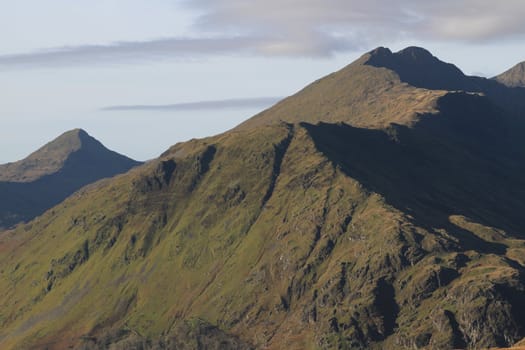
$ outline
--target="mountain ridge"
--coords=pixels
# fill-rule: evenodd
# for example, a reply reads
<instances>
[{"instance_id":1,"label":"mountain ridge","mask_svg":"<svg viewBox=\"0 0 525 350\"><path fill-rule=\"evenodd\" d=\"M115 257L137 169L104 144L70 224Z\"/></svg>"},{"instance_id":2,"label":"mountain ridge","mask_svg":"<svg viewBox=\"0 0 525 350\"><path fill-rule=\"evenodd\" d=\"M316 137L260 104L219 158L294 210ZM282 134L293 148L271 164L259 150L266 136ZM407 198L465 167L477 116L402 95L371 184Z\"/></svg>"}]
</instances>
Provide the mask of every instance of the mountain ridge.
<instances>
[{"instance_id":1,"label":"mountain ridge","mask_svg":"<svg viewBox=\"0 0 525 350\"><path fill-rule=\"evenodd\" d=\"M385 128L392 122L409 125L417 121L417 115L432 112L439 96L445 95L447 91L436 91L424 89L404 84L397 73L391 70L366 64L371 59L373 51L365 54L355 61L338 71L318 80L307 86L302 90L242 123L233 130L243 129L281 122L297 123L302 122L345 122L359 127L370 128Z\"/></svg>"},{"instance_id":2,"label":"mountain ridge","mask_svg":"<svg viewBox=\"0 0 525 350\"><path fill-rule=\"evenodd\" d=\"M234 129L243 129L267 124L283 122L297 123L302 121L314 123L321 122L343 122L359 127L379 129L387 128L391 123L410 125L417 123L419 116L434 112L439 99L448 93L459 91L475 94L483 94L500 108L519 118L525 118L525 90L509 88L495 80L466 75L455 65L441 61L426 50L418 47L410 47L395 53L383 47L379 47L363 55L358 59L340 70L314 82L300 91L242 123Z\"/></svg>"},{"instance_id":3,"label":"mountain ridge","mask_svg":"<svg viewBox=\"0 0 525 350\"><path fill-rule=\"evenodd\" d=\"M524 123L512 109L501 108L501 97L473 91L435 90L412 86L391 69L366 65L372 54L365 54L358 61L320 80L228 132L208 138L176 144L158 158L120 176L87 186L29 223L0 234L0 288L5 291L0 300L0 346L7 349L32 348L127 349L195 349L206 339L208 348L245 349L314 349L353 348L357 349L480 348L509 346L525 338L524 300L525 284L524 180L520 176L525 170ZM423 57L425 62L436 62L424 51L410 49L401 58Z\"/></svg>"}]
</instances>

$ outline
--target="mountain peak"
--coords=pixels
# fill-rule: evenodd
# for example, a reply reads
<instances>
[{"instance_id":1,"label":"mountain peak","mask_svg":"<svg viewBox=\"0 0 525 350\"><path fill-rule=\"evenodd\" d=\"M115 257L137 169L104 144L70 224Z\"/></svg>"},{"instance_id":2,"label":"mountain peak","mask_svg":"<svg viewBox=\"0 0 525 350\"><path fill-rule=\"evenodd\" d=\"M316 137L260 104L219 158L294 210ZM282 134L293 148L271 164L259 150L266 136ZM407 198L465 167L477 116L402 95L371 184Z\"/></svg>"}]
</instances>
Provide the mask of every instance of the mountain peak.
<instances>
[{"instance_id":1,"label":"mountain peak","mask_svg":"<svg viewBox=\"0 0 525 350\"><path fill-rule=\"evenodd\" d=\"M84 130L80 128L77 128L67 131L63 134L60 136L69 136L86 137L90 137L90 135Z\"/></svg>"},{"instance_id":2,"label":"mountain peak","mask_svg":"<svg viewBox=\"0 0 525 350\"><path fill-rule=\"evenodd\" d=\"M438 90L469 90L470 87L466 77L461 70L454 65L440 60L427 50L419 47L412 46L395 53L391 53L390 49L380 48L370 51L368 60L365 64L377 67L390 69L399 75L401 80L416 87Z\"/></svg>"},{"instance_id":3,"label":"mountain peak","mask_svg":"<svg viewBox=\"0 0 525 350\"><path fill-rule=\"evenodd\" d=\"M90 138L88 133L81 129L74 129L69 131L65 132L35 152L36 153L40 153L54 151L59 151L62 153L70 153L76 151L82 147L82 139Z\"/></svg>"},{"instance_id":4,"label":"mountain peak","mask_svg":"<svg viewBox=\"0 0 525 350\"><path fill-rule=\"evenodd\" d=\"M421 64L439 63L442 62L429 51L423 48L415 46L411 46L394 53L389 48L383 47L379 47L367 53L370 57L367 63L374 65L388 65L404 63Z\"/></svg>"},{"instance_id":5,"label":"mountain peak","mask_svg":"<svg viewBox=\"0 0 525 350\"><path fill-rule=\"evenodd\" d=\"M31 182L43 176L52 174L60 170L71 155L83 149L85 150L89 149L91 153L96 152L110 152L102 144L82 129L72 129L62 134L53 140L49 142L22 160L16 162L0 165L0 181L17 182Z\"/></svg>"},{"instance_id":6,"label":"mountain peak","mask_svg":"<svg viewBox=\"0 0 525 350\"><path fill-rule=\"evenodd\" d=\"M497 81L509 87L525 87L525 61L518 64L501 74L493 78Z\"/></svg>"},{"instance_id":7,"label":"mountain peak","mask_svg":"<svg viewBox=\"0 0 525 350\"><path fill-rule=\"evenodd\" d=\"M72 146L80 148L87 143L95 142L99 142L84 130L80 128L76 128L65 132L46 145L52 146L50 145L63 146L67 145ZM72 148L73 151L77 150L77 148Z\"/></svg>"},{"instance_id":8,"label":"mountain peak","mask_svg":"<svg viewBox=\"0 0 525 350\"><path fill-rule=\"evenodd\" d=\"M411 61L415 63L417 62L433 60L434 61L439 61L436 57L432 55L429 51L423 48L415 46L411 46L394 53L388 48L384 47L378 47L368 53L370 56L372 61L384 59L384 60Z\"/></svg>"},{"instance_id":9,"label":"mountain peak","mask_svg":"<svg viewBox=\"0 0 525 350\"><path fill-rule=\"evenodd\" d=\"M417 47L408 47L396 53L385 47L378 47L340 70L314 82L294 95L289 97L238 126L242 128L251 127L283 121L291 123L302 122L342 122L365 128L384 128L393 123L407 125L411 125L418 120L418 116L434 112L437 99L448 91L465 90L472 85L465 75L455 66L441 61L425 49Z\"/></svg>"},{"instance_id":10,"label":"mountain peak","mask_svg":"<svg viewBox=\"0 0 525 350\"><path fill-rule=\"evenodd\" d=\"M31 219L60 202L80 188L101 179L125 172L141 163L135 161L108 149L82 129L73 129L62 134L24 159L16 162L0 165L0 221L0 228L9 227L17 223Z\"/></svg>"}]
</instances>

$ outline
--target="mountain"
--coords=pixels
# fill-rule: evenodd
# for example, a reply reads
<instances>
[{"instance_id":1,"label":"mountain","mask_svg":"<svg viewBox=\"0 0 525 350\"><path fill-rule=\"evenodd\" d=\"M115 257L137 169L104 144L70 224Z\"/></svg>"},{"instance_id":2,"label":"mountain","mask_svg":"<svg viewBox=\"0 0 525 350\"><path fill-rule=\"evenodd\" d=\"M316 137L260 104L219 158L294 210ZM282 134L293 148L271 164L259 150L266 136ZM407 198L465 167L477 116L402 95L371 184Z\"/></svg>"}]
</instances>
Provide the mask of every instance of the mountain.
<instances>
[{"instance_id":1,"label":"mountain","mask_svg":"<svg viewBox=\"0 0 525 350\"><path fill-rule=\"evenodd\" d=\"M106 177L110 177L127 171L140 163L109 150L81 129L68 131L30 155L26 158L17 162L0 165L0 227L8 227L22 221L30 220L59 203L78 189L85 185Z\"/></svg>"},{"instance_id":2,"label":"mountain","mask_svg":"<svg viewBox=\"0 0 525 350\"><path fill-rule=\"evenodd\" d=\"M174 145L160 157L125 174L87 186L31 222L0 234L0 347L7 349L43 348L112 349L408 349L419 348L436 349L506 347L525 338L525 217L525 156L524 123L518 91L492 80L470 77L419 48L408 48L398 53L379 47L345 68L318 81L224 134Z\"/></svg>"},{"instance_id":3,"label":"mountain","mask_svg":"<svg viewBox=\"0 0 525 350\"><path fill-rule=\"evenodd\" d=\"M358 127L369 128L385 128L392 123L411 125L421 116L435 111L435 104L443 95L456 91L460 91L483 95L499 108L505 109L509 113L523 115L525 108L525 89L510 89L494 80L477 77L466 76L454 65L442 62L433 56L425 49L414 47L409 47L397 53L392 53L388 48L378 48L364 55L356 61L341 70L311 84L295 95L285 99L272 108L263 112L241 124L238 129L247 128L283 121L291 123L306 122L312 123L325 122L333 123L342 122Z\"/></svg>"},{"instance_id":4,"label":"mountain","mask_svg":"<svg viewBox=\"0 0 525 350\"><path fill-rule=\"evenodd\" d=\"M509 87L514 87L525 88L525 62L522 62L503 73L493 78L497 81Z\"/></svg>"}]
</instances>

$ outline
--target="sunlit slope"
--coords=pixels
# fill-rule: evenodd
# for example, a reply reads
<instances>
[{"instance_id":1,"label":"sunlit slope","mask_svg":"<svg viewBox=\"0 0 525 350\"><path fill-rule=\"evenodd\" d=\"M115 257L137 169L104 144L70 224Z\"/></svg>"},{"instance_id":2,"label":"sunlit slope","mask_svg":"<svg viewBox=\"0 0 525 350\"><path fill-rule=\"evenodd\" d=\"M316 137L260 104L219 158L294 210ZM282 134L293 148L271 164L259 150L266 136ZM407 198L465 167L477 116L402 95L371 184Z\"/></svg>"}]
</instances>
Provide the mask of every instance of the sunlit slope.
<instances>
[{"instance_id":1,"label":"sunlit slope","mask_svg":"<svg viewBox=\"0 0 525 350\"><path fill-rule=\"evenodd\" d=\"M468 91L427 90L402 83L398 77L391 89L406 89L406 95L381 93L387 104L383 112L377 108L377 119L364 115L362 121L342 112L334 119L319 117L302 103L313 103L312 87L269 110L224 135L177 144L159 158L120 176L87 186L40 217L0 236L0 327L0 348L5 349L47 348L112 349L144 348L149 349L246 349L250 348L289 349L482 348L509 346L525 337L524 261L525 159L524 123L518 116L504 109L492 97ZM354 104L364 111L367 98L373 108L384 105L361 91ZM338 101L333 95L344 95L335 83L326 85L323 100ZM395 78L392 70L371 66L366 68ZM335 74L325 81L346 81ZM297 120L278 121L284 116L297 116ZM425 96L415 105L408 103L420 96ZM375 85L389 84L378 77Z\"/></svg>"},{"instance_id":2,"label":"sunlit slope","mask_svg":"<svg viewBox=\"0 0 525 350\"><path fill-rule=\"evenodd\" d=\"M410 125L416 123L420 115L436 112L434 102L448 91L462 91L486 96L494 104L508 113L525 117L525 89L506 86L503 77L512 74L514 80L521 79L523 74L519 69L520 65L495 80L466 75L458 68L452 64L443 62L423 48L412 47L393 53L389 49L380 47L366 54L342 69L318 80L296 93L238 126L239 129L282 122L296 123L301 122L317 123L322 122L338 123L342 122L358 127L378 129L388 127L391 123Z\"/></svg>"},{"instance_id":3,"label":"sunlit slope","mask_svg":"<svg viewBox=\"0 0 525 350\"><path fill-rule=\"evenodd\" d=\"M386 68L372 66L368 62L381 51L376 50L363 56L357 60L339 71L322 78L304 88L296 94L281 101L271 108L261 113L241 124L236 128L241 129L282 122L296 123L301 122L344 122L358 127L375 128L382 128L394 123L410 125L417 121L418 114L429 113L435 110L433 103L437 97L444 95L445 91L434 91L415 87L403 82L395 71Z\"/></svg>"},{"instance_id":4,"label":"sunlit slope","mask_svg":"<svg viewBox=\"0 0 525 350\"><path fill-rule=\"evenodd\" d=\"M468 342L496 345L504 335L514 339L522 335L517 310L520 305L523 241L501 230L484 225L461 214L472 214L463 210L439 209L434 221L425 220L425 204L408 214L400 205L408 201L355 180L361 176L351 166L371 168L366 151L357 149L360 145L390 143L391 148L402 147L398 157L414 157L412 140L403 135L397 141L385 132L370 137L367 130L341 125L289 125L283 124L177 145L158 160L119 177L86 188L37 220L3 237L2 271L2 347L44 346L60 349L70 344L98 344L102 338L113 341L179 339L178 329L202 321L219 327L228 342L259 347L328 348L339 346L371 347L377 344L408 345L416 341L443 348ZM357 159L348 165L336 155L340 151L365 153L364 159ZM393 170L390 164L375 164L377 176ZM407 186L393 174L394 185ZM412 169L400 169L410 178ZM475 333L485 330L485 323L491 334ZM430 146L426 139L416 146ZM416 138L417 128L407 133ZM326 127L336 128L324 136Z\"/></svg>"},{"instance_id":5,"label":"sunlit slope","mask_svg":"<svg viewBox=\"0 0 525 350\"><path fill-rule=\"evenodd\" d=\"M525 62L521 62L498 76L494 77L495 80L509 87L516 88L525 88Z\"/></svg>"}]
</instances>

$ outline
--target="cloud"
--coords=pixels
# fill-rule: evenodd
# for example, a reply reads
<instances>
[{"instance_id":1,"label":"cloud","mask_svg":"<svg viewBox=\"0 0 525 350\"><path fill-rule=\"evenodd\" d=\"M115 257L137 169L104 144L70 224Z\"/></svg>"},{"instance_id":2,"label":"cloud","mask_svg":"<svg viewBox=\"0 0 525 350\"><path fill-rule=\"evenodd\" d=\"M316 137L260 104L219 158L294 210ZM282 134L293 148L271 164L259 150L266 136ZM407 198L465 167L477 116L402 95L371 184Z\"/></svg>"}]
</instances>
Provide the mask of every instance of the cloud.
<instances>
[{"instance_id":1,"label":"cloud","mask_svg":"<svg viewBox=\"0 0 525 350\"><path fill-rule=\"evenodd\" d=\"M212 38L171 38L147 41L127 42L119 42L107 45L87 45L56 48L27 53L4 55L0 55L0 66L30 66L34 65L45 66L65 66L82 64L128 62L134 62L155 59L164 59L168 57L188 58L205 55L227 54L234 52L249 52L254 50L260 39L243 37L216 37Z\"/></svg>"},{"instance_id":2,"label":"cloud","mask_svg":"<svg viewBox=\"0 0 525 350\"><path fill-rule=\"evenodd\" d=\"M248 1L242 0L185 0L186 6L203 12L195 24L196 29L240 31L258 33L280 33L291 40L308 38L314 41L318 39L350 37L355 40L369 41L384 38L390 39L400 38L437 39L475 41L482 40L499 40L517 36L524 36L523 18L525 14L525 7L522 0L508 0L496 3L492 0L445 0L437 1L401 0L393 2L389 0L263 0Z\"/></svg>"},{"instance_id":3,"label":"cloud","mask_svg":"<svg viewBox=\"0 0 525 350\"><path fill-rule=\"evenodd\" d=\"M272 105L282 99L282 97L260 97L258 98L252 98L230 99L220 100L202 101L181 103L162 105L127 105L113 106L102 108L103 111L193 111L206 110L233 109L256 108L264 108Z\"/></svg>"},{"instance_id":4,"label":"cloud","mask_svg":"<svg viewBox=\"0 0 525 350\"><path fill-rule=\"evenodd\" d=\"M88 45L63 47L18 54L0 55L0 67L27 66L59 66L105 64L157 60L206 57L220 55L244 55L327 58L341 52L358 51L398 41L428 40L471 43L525 38L525 28L523 22L525 7L522 0L507 0L500 2L485 0L445 0L437 1L401 0L393 2L389 0L184 0L178 0L179 5L189 8L194 13L201 13L194 18L191 37L176 37L145 41L118 42L107 45Z\"/></svg>"},{"instance_id":5,"label":"cloud","mask_svg":"<svg viewBox=\"0 0 525 350\"><path fill-rule=\"evenodd\" d=\"M155 60L189 59L221 55L230 55L287 56L303 56L312 57L329 56L338 51L347 51L352 45L349 40L334 40L330 37L320 38L306 45L302 42L292 41L279 37L245 36L234 36L230 37L180 38L170 38L146 41L126 42L119 42L107 45L87 45L60 47L25 53L0 55L0 67L65 67L83 65L123 63L132 63Z\"/></svg>"}]
</instances>

